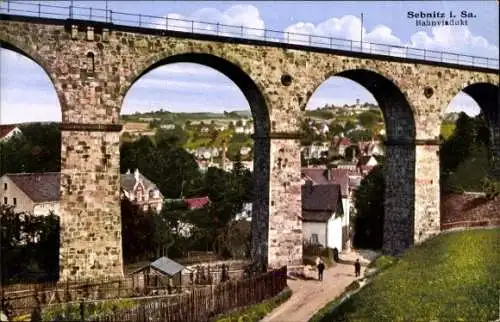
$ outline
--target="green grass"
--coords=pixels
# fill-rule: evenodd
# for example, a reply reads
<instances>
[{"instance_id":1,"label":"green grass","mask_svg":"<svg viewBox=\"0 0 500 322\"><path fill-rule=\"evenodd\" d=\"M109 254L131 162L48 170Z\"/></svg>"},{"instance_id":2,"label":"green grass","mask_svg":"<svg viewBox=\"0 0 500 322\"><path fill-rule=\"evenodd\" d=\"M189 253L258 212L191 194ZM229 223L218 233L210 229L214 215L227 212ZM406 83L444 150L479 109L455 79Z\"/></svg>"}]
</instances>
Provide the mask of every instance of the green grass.
<instances>
[{"instance_id":1,"label":"green grass","mask_svg":"<svg viewBox=\"0 0 500 322\"><path fill-rule=\"evenodd\" d=\"M395 258L390 256L383 255L378 257L368 265L368 268L375 268L379 270L383 270L385 269L394 263L396 260Z\"/></svg>"},{"instance_id":2,"label":"green grass","mask_svg":"<svg viewBox=\"0 0 500 322\"><path fill-rule=\"evenodd\" d=\"M292 293L290 289L287 288L275 297L264 301L263 302L231 313L218 316L214 321L217 322L255 322L259 321L263 318L274 309L289 299Z\"/></svg>"},{"instance_id":3,"label":"green grass","mask_svg":"<svg viewBox=\"0 0 500 322\"><path fill-rule=\"evenodd\" d=\"M497 319L499 315L500 281L500 257L498 251L500 236L500 228L491 230L476 230L443 234L407 251L407 253L379 274L372 283L341 305L334 313L326 314L320 321L491 321Z\"/></svg>"}]
</instances>

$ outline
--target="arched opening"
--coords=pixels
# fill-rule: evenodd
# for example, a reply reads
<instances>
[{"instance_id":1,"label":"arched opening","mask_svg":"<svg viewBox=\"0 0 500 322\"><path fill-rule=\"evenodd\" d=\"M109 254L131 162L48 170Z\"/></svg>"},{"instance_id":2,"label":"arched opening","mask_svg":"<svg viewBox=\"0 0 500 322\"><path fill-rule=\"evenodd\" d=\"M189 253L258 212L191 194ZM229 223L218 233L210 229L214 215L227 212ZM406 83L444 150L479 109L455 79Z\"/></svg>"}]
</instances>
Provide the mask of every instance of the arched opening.
<instances>
[{"instance_id":1,"label":"arched opening","mask_svg":"<svg viewBox=\"0 0 500 322\"><path fill-rule=\"evenodd\" d=\"M486 83L476 83L468 86L455 96L446 109L441 126L441 138L442 142L440 152L441 188L441 229L444 230L457 227L484 225L485 223L494 224L498 214L495 210L495 203L499 202L497 197L500 193L500 168L499 164L500 154L500 130L499 91L498 86Z\"/></svg>"},{"instance_id":2,"label":"arched opening","mask_svg":"<svg viewBox=\"0 0 500 322\"><path fill-rule=\"evenodd\" d=\"M60 196L61 140L59 124L61 120L61 103L49 74L41 63L14 45L0 41L0 187L2 230L1 282L3 285L13 283L27 283L35 281L57 280L59 272L59 230Z\"/></svg>"},{"instance_id":3,"label":"arched opening","mask_svg":"<svg viewBox=\"0 0 500 322\"><path fill-rule=\"evenodd\" d=\"M86 71L88 76L93 77L94 75L95 70L95 66L94 53L90 52L87 53L86 67Z\"/></svg>"},{"instance_id":4,"label":"arched opening","mask_svg":"<svg viewBox=\"0 0 500 322\"><path fill-rule=\"evenodd\" d=\"M339 250L350 248L353 238L356 247L383 249L392 252L397 252L411 245L413 240L415 185L415 125L411 109L403 94L391 81L377 73L366 70L347 70L334 75L326 80L316 90L308 102L303 130L307 133L302 143L303 215L315 215L306 208L308 192L307 184L326 185L338 186L341 191L343 215L325 223L327 234L323 234L324 244ZM304 221L304 234L312 233L307 225ZM309 197L313 198L314 189L310 189ZM311 227L320 228L315 220ZM308 236L304 236L304 240L309 240ZM321 235L315 231L314 236Z\"/></svg>"},{"instance_id":5,"label":"arched opening","mask_svg":"<svg viewBox=\"0 0 500 322\"><path fill-rule=\"evenodd\" d=\"M171 240L165 240L148 251L150 257L168 256L179 260L187 256L189 252L212 252L213 258L240 257L255 257L261 254L267 255L267 229L269 178L269 118L264 100L257 87L250 78L236 66L218 57L202 54L184 54L166 58L153 64L138 76L128 90L122 106L121 163L122 191L122 204L132 204L122 208L124 239L123 243L125 262L132 262L140 259L133 255L145 251L130 248L132 235L126 236L130 223L126 217L132 206L140 205L142 211L159 220L167 218L177 218L163 225L174 228L175 233ZM137 184L125 189L123 184L127 179ZM155 189L155 198L145 198L152 195L149 189ZM137 198L140 189L142 200Z\"/></svg>"}]
</instances>

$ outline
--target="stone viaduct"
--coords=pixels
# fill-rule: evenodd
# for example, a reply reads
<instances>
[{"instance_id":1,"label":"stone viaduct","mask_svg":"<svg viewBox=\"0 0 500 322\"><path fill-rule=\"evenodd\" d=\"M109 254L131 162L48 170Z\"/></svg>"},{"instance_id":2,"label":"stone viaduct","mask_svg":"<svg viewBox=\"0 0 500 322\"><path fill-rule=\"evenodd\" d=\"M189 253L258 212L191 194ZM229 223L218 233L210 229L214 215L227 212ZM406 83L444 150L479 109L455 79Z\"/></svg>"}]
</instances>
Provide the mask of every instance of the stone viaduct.
<instances>
[{"instance_id":1,"label":"stone viaduct","mask_svg":"<svg viewBox=\"0 0 500 322\"><path fill-rule=\"evenodd\" d=\"M299 125L307 102L316 89L331 76L341 76L357 82L373 94L384 114L387 135L386 176L386 210L384 228L384 251L397 253L438 233L440 229L439 139L441 118L451 100L462 90L474 98L486 115L490 125L495 168L500 170L500 126L498 70L431 62L285 44L148 29L77 20L62 20L0 15L0 40L2 47L16 51L38 63L46 72L52 81L62 108L60 280L80 278L123 277L119 184L119 153L120 109L127 91L142 75L159 66L177 62L199 63L214 68L229 77L241 90L251 106L255 127L255 169L254 178L258 193L254 203L252 253L254 260L270 267L302 264L302 243Z\"/></svg>"}]
</instances>

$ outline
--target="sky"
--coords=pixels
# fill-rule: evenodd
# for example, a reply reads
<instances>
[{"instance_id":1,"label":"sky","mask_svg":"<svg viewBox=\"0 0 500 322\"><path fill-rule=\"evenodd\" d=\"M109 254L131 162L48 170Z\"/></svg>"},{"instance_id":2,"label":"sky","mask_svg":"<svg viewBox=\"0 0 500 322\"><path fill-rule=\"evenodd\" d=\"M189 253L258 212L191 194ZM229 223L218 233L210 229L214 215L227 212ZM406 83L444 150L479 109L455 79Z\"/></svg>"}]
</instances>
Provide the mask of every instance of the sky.
<instances>
[{"instance_id":1,"label":"sky","mask_svg":"<svg viewBox=\"0 0 500 322\"><path fill-rule=\"evenodd\" d=\"M262 29L268 29L350 39L359 41L361 34L361 13L363 13L363 41L455 52L462 54L499 58L499 25L498 1L379 1L317 1L258 1L246 2L224 1L108 1L108 9L118 12L140 13L145 15L213 22ZM162 109L177 112L188 112L201 111L216 112L249 109L249 105L240 90L224 75L206 66L183 63L177 63L157 68L142 77L128 92L122 107L122 114ZM38 65L25 57L5 49L0 49L0 124L40 121L61 121L60 106L54 89L47 75ZM308 102L309 109L331 104L354 104L358 98L362 102L376 103L371 94L357 83L340 77L332 77L319 87ZM459 15L463 10L471 13L476 17L467 19L467 26L433 27L416 26L415 19L407 18L410 11L418 13L449 12ZM460 93L450 103L447 111L464 111L471 115L479 113L479 107L468 95ZM105 9L105 1L75 1L73 5ZM29 3L69 6L71 1L23 1ZM1 7L6 8L5 0Z\"/></svg>"}]
</instances>

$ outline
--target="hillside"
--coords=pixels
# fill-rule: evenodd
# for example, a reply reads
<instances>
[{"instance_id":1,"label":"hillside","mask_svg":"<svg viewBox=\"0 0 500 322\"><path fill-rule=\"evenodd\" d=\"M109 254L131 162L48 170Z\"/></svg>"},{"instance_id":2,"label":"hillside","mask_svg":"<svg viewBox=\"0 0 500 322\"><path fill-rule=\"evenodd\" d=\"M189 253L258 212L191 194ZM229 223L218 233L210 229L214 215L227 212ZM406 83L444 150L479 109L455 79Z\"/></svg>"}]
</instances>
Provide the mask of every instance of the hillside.
<instances>
[{"instance_id":1,"label":"hillside","mask_svg":"<svg viewBox=\"0 0 500 322\"><path fill-rule=\"evenodd\" d=\"M168 123L183 124L187 121L200 121L209 122L212 120L218 120L227 119L234 120L251 117L251 110L241 110L222 113L204 112L187 112L181 113L171 112L160 109L161 110L142 113L126 114L121 116L124 122L151 122L155 121L163 123Z\"/></svg>"},{"instance_id":2,"label":"hillside","mask_svg":"<svg viewBox=\"0 0 500 322\"><path fill-rule=\"evenodd\" d=\"M489 200L481 194L446 194L441 196L441 229L444 230L459 227L475 227L500 225L500 198L496 198L495 200Z\"/></svg>"},{"instance_id":3,"label":"hillside","mask_svg":"<svg viewBox=\"0 0 500 322\"><path fill-rule=\"evenodd\" d=\"M373 282L341 305L335 313L329 313L320 321L493 321L499 317L498 301L500 294L500 259L498 251L498 241L500 237L500 228L484 230L476 230L443 234L407 251L399 260L377 276Z\"/></svg>"}]
</instances>

